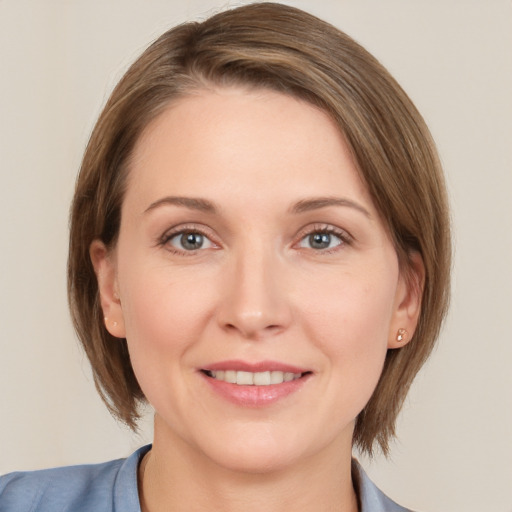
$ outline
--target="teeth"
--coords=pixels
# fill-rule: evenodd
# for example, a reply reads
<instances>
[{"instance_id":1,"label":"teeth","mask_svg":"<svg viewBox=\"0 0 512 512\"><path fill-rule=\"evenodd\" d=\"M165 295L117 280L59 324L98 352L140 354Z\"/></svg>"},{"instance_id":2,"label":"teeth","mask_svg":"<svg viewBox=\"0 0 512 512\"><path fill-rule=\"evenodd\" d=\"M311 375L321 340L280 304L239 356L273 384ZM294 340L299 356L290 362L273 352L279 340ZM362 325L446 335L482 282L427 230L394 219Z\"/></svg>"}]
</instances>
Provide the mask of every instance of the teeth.
<instances>
[{"instance_id":1,"label":"teeth","mask_svg":"<svg viewBox=\"0 0 512 512\"><path fill-rule=\"evenodd\" d=\"M271 375L269 371L265 372L261 372L255 373L253 375L253 384L259 386L265 386L270 385L271 381Z\"/></svg>"},{"instance_id":2,"label":"teeth","mask_svg":"<svg viewBox=\"0 0 512 512\"><path fill-rule=\"evenodd\" d=\"M253 374L249 372L242 371L238 371L236 375L236 383L239 385L253 385L254 383Z\"/></svg>"},{"instance_id":3,"label":"teeth","mask_svg":"<svg viewBox=\"0 0 512 512\"><path fill-rule=\"evenodd\" d=\"M229 383L236 383L237 381L236 371L229 370L224 372L224 377L223 379L221 375L223 373L222 371L218 372L219 374L219 378L220 380L224 380ZM211 372L216 374L217 372ZM216 378L216 375L213 376Z\"/></svg>"},{"instance_id":4,"label":"teeth","mask_svg":"<svg viewBox=\"0 0 512 512\"><path fill-rule=\"evenodd\" d=\"M279 384L283 382L284 380L284 376L283 372L275 371L271 371L273 372L269 372L270 376L270 384Z\"/></svg>"},{"instance_id":5,"label":"teeth","mask_svg":"<svg viewBox=\"0 0 512 512\"><path fill-rule=\"evenodd\" d=\"M296 373L277 371L254 372L227 370L221 371L210 371L209 375L217 380L219 380L239 385L246 385L267 386L273 384L279 384L297 379L301 377L302 373Z\"/></svg>"}]
</instances>

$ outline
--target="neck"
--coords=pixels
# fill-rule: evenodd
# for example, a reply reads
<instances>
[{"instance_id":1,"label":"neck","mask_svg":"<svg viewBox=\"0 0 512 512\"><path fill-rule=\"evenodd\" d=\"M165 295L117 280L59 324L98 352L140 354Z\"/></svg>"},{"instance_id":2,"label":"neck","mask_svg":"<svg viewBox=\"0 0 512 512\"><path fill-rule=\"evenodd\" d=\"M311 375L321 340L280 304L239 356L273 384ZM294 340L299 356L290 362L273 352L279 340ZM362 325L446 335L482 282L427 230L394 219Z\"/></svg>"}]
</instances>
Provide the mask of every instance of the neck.
<instances>
[{"instance_id":1,"label":"neck","mask_svg":"<svg viewBox=\"0 0 512 512\"><path fill-rule=\"evenodd\" d=\"M301 462L255 471L225 467L201 453L178 437L163 435L155 420L155 438L152 450L146 455L139 469L139 489L142 512L185 511L196 512L214 510L224 512L244 510L244 512L279 512L294 509L306 512L338 511L343 512L357 512L358 508L351 477L351 442L344 450L339 446L328 446L324 453L302 458Z\"/></svg>"}]
</instances>

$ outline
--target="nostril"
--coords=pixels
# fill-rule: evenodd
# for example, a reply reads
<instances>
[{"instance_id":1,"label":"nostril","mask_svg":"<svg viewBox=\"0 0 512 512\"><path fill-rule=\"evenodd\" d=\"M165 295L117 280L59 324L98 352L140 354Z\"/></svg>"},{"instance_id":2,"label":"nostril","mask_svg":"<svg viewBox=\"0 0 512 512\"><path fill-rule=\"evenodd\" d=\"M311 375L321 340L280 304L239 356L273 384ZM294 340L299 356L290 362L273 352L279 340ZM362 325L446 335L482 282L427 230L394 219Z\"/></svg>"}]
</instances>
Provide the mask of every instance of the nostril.
<instances>
[{"instance_id":1,"label":"nostril","mask_svg":"<svg viewBox=\"0 0 512 512\"><path fill-rule=\"evenodd\" d=\"M265 336L275 335L282 331L289 324L291 315L287 303L284 299L280 302L264 304L265 303L257 304L253 301L243 300L228 296L222 303L217 315L218 322L224 332L232 334L236 333L247 339L258 339Z\"/></svg>"},{"instance_id":2,"label":"nostril","mask_svg":"<svg viewBox=\"0 0 512 512\"><path fill-rule=\"evenodd\" d=\"M257 322L239 322L238 324L234 323L226 323L224 326L225 331L229 333L241 335L243 338L256 340L264 338L266 336L279 334L278 333L284 328L278 324L272 324L268 325L260 324Z\"/></svg>"}]
</instances>

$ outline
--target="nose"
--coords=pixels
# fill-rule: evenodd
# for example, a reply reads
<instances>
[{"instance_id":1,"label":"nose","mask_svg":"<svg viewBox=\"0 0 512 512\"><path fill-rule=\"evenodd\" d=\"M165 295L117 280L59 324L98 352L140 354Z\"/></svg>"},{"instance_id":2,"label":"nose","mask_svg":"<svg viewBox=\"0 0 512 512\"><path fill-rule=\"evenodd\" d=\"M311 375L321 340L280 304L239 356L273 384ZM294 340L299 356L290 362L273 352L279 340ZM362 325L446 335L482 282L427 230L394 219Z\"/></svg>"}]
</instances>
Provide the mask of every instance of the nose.
<instances>
[{"instance_id":1,"label":"nose","mask_svg":"<svg viewBox=\"0 0 512 512\"><path fill-rule=\"evenodd\" d=\"M282 266L278 256L268 252L246 248L231 259L229 269L224 276L222 298L218 313L218 318L221 328L229 332L236 334L245 339L260 340L282 332L289 326L291 319L291 310L289 300L289 289L287 285Z\"/></svg>"}]
</instances>

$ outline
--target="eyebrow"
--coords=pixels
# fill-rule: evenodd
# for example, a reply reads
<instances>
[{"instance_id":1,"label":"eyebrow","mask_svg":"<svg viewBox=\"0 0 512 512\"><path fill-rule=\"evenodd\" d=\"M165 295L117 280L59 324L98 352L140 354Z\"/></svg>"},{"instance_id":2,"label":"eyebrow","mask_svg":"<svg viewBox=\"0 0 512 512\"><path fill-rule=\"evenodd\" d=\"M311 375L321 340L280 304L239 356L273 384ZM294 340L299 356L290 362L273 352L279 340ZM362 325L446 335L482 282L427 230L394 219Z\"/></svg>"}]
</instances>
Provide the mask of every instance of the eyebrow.
<instances>
[{"instance_id":1,"label":"eyebrow","mask_svg":"<svg viewBox=\"0 0 512 512\"><path fill-rule=\"evenodd\" d=\"M217 209L213 203L205 199L188 197L174 196L167 196L150 204L143 213L147 213L159 207L166 205L173 205L185 207L189 209L210 213L216 213Z\"/></svg>"},{"instance_id":2,"label":"eyebrow","mask_svg":"<svg viewBox=\"0 0 512 512\"><path fill-rule=\"evenodd\" d=\"M328 197L317 197L319 198L304 199L297 202L290 209L291 214L298 214L333 206L350 207L362 213L370 219L371 215L368 210L358 203L346 198ZM143 213L147 213L159 207L166 205L170 205L181 206L190 209L215 214L217 210L216 206L211 201L201 198L197 198L178 196L167 196L150 204Z\"/></svg>"},{"instance_id":3,"label":"eyebrow","mask_svg":"<svg viewBox=\"0 0 512 512\"><path fill-rule=\"evenodd\" d=\"M346 198L328 197L319 197L317 198L305 199L298 202L293 205L290 211L295 214L307 212L331 206L339 206L352 208L362 213L368 218L372 217L369 211L364 207L358 203Z\"/></svg>"}]
</instances>

